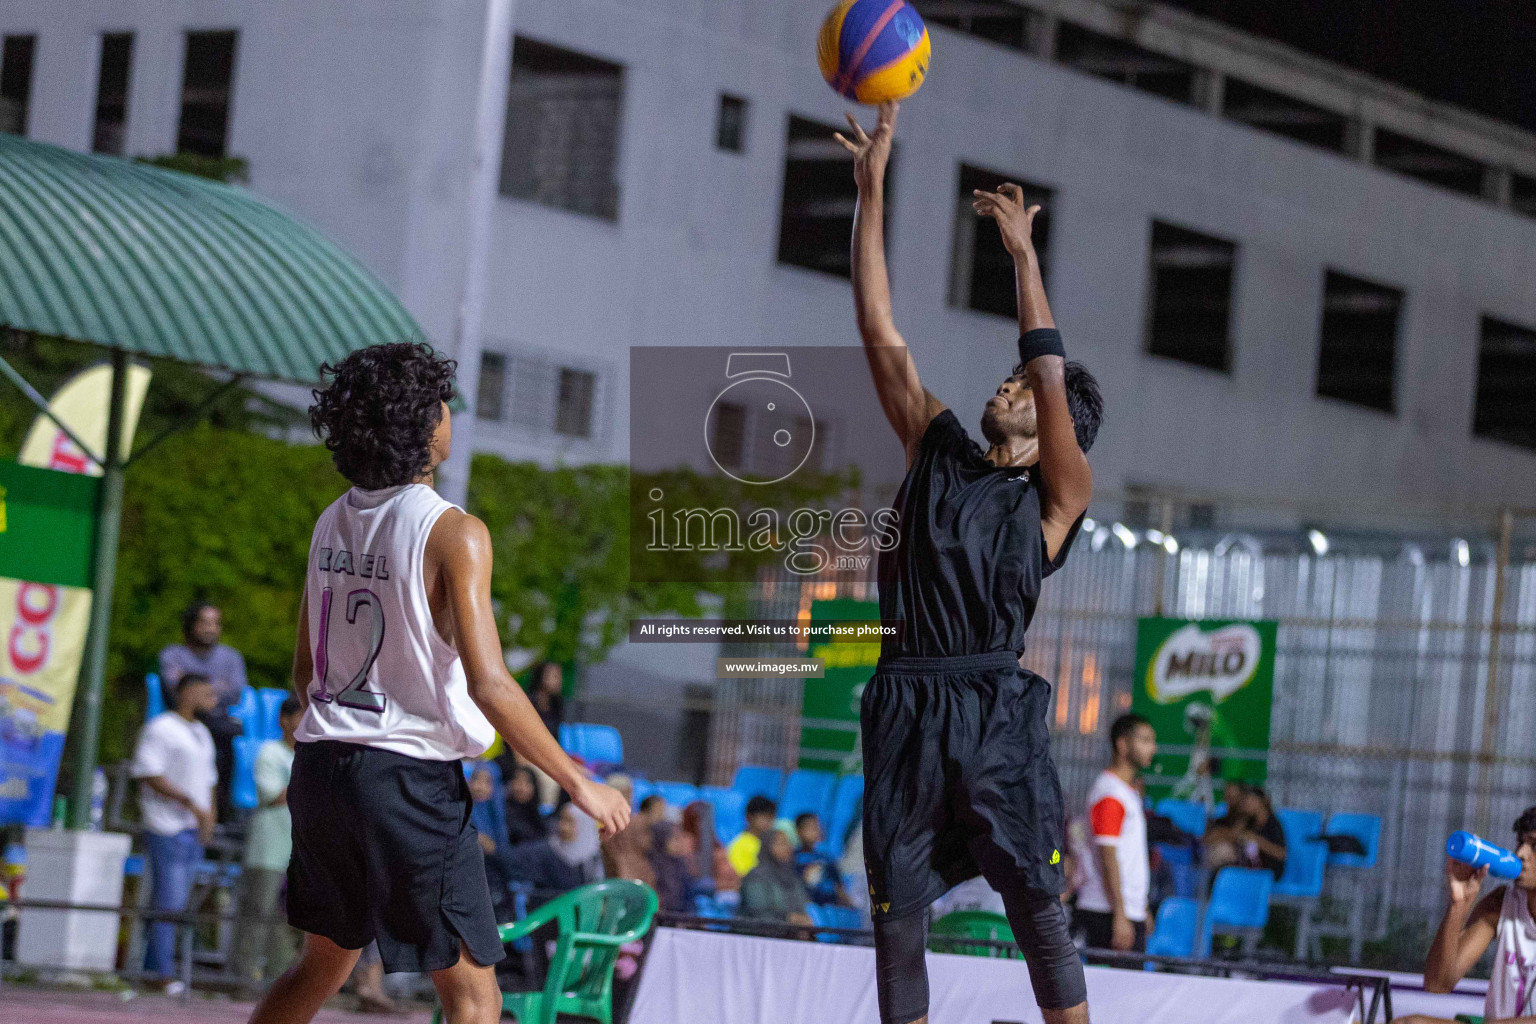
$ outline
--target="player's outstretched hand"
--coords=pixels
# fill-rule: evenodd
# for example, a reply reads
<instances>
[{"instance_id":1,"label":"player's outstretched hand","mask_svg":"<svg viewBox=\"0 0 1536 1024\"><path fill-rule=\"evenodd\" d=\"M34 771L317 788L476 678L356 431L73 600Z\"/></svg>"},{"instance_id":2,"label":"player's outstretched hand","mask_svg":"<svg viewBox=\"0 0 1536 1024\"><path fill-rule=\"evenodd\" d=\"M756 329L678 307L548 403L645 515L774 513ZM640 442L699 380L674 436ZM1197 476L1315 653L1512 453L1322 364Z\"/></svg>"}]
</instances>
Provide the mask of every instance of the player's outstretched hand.
<instances>
[{"instance_id":1,"label":"player's outstretched hand","mask_svg":"<svg viewBox=\"0 0 1536 1024\"><path fill-rule=\"evenodd\" d=\"M996 192L974 190L973 208L978 215L992 217L998 224L1004 244L1010 254L1017 256L1026 254L1032 247L1032 227L1035 217L1041 209L1040 205L1025 206L1022 188L1016 184L1008 183L1000 186Z\"/></svg>"},{"instance_id":2,"label":"player's outstretched hand","mask_svg":"<svg viewBox=\"0 0 1536 1024\"><path fill-rule=\"evenodd\" d=\"M846 115L853 135L852 141L840 133L834 133L834 138L855 156L855 179L861 193L865 194L882 185L892 146L899 104L892 101L880 104L876 129L872 134L867 134L852 114Z\"/></svg>"},{"instance_id":3,"label":"player's outstretched hand","mask_svg":"<svg viewBox=\"0 0 1536 1024\"><path fill-rule=\"evenodd\" d=\"M627 826L631 814L629 802L618 790L604 784L590 780L571 796L578 808L593 818L599 826L600 836L605 839L617 834Z\"/></svg>"}]
</instances>

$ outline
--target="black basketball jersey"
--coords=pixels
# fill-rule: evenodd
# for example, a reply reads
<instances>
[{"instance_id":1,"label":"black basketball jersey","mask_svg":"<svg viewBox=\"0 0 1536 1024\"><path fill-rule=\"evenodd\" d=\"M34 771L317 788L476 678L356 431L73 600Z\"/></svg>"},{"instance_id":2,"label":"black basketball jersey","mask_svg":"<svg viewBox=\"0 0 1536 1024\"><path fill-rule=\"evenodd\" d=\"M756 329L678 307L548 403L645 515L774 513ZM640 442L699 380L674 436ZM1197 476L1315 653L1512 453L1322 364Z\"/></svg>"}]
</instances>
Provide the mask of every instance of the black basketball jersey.
<instances>
[{"instance_id":1,"label":"black basketball jersey","mask_svg":"<svg viewBox=\"0 0 1536 1024\"><path fill-rule=\"evenodd\" d=\"M933 657L1004 651L1023 653L1026 633L1038 600L1042 580L1063 564L1083 519L1076 521L1053 561L1046 559L1038 487L1040 467L996 467L990 462L948 408L929 423L893 506L899 515L899 542L881 554L877 565L881 619L903 621L902 639L883 643L882 658L903 655Z\"/></svg>"}]
</instances>

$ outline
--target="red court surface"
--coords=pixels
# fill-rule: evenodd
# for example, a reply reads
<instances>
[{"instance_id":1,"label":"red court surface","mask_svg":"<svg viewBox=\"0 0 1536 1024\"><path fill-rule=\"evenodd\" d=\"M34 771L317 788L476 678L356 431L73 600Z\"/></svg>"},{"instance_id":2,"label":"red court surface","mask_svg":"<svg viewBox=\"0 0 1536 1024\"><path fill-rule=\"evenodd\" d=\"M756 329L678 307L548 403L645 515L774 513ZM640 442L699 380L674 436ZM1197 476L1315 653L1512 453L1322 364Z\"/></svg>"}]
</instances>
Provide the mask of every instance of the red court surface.
<instances>
[{"instance_id":1,"label":"red court surface","mask_svg":"<svg viewBox=\"0 0 1536 1024\"><path fill-rule=\"evenodd\" d=\"M205 998L196 994L189 1002L152 995L141 995L127 1001L115 992L79 992L42 989L6 984L0 991L0 1020L7 1024L123 1024L152 1021L175 1024L245 1024L253 1005L244 1001ZM364 1015L327 1007L314 1018L316 1024L364 1024L369 1021L399 1024L427 1024L432 1013L420 1008L398 1016Z\"/></svg>"}]
</instances>

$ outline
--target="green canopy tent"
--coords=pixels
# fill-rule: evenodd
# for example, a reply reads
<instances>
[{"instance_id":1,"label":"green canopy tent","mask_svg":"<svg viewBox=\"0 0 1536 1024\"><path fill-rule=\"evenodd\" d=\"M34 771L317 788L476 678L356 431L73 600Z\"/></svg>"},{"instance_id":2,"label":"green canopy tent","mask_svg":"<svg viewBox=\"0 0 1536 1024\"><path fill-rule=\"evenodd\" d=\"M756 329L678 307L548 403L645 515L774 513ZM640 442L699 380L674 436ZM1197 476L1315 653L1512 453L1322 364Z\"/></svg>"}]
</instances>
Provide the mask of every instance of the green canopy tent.
<instances>
[{"instance_id":1,"label":"green canopy tent","mask_svg":"<svg viewBox=\"0 0 1536 1024\"><path fill-rule=\"evenodd\" d=\"M118 158L86 155L0 133L0 327L107 347L113 369L106 452L82 447L103 470L94 551L94 594L71 731L78 747L70 824L87 826L99 728L125 469L166 436L154 438L133 454L118 450L130 355L164 357L233 374L192 418L200 417L226 390L252 377L299 382L315 381L319 365L371 344L423 337L417 324L381 282L320 233L238 188ZM51 419L46 400L2 357L0 371Z\"/></svg>"}]
</instances>

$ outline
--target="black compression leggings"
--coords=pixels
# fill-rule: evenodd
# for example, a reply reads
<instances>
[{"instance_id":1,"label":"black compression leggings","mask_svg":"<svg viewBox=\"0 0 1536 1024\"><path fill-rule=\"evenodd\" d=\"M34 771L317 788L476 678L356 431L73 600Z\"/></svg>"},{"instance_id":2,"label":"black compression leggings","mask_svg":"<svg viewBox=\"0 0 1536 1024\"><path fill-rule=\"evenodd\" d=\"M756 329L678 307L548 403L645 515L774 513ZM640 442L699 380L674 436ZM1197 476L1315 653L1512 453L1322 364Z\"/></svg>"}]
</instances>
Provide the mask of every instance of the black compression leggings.
<instances>
[{"instance_id":1,"label":"black compression leggings","mask_svg":"<svg viewBox=\"0 0 1536 1024\"><path fill-rule=\"evenodd\" d=\"M1021 889L1002 893L1005 909L1017 943L1024 956L1037 1003L1042 1009L1064 1009L1086 1002L1086 986L1082 962L1070 937L1066 912L1059 899L1049 894ZM924 955L928 930L926 911L891 920L876 920L874 926L877 990L882 1024L909 1024L927 1015L929 993Z\"/></svg>"}]
</instances>

